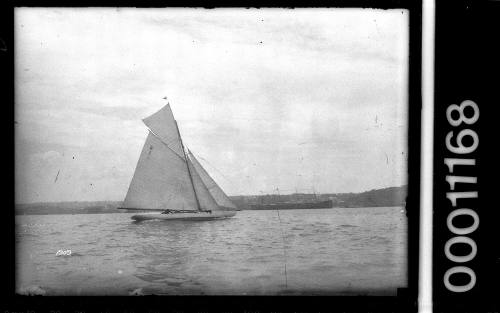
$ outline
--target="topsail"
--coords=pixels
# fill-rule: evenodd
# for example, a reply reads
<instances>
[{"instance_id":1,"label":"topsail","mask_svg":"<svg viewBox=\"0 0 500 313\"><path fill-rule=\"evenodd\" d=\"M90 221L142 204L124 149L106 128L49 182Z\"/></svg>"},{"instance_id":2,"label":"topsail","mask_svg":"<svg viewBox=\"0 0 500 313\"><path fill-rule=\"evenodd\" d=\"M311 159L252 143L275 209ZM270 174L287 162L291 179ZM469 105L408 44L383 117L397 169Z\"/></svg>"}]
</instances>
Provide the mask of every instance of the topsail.
<instances>
[{"instance_id":1,"label":"topsail","mask_svg":"<svg viewBox=\"0 0 500 313\"><path fill-rule=\"evenodd\" d=\"M143 119L144 124L148 127L150 131L156 135L165 145L179 156L179 157L184 158L184 153L182 149L181 139L179 135L174 117L169 104L167 104L161 109L155 113L150 116Z\"/></svg>"}]
</instances>

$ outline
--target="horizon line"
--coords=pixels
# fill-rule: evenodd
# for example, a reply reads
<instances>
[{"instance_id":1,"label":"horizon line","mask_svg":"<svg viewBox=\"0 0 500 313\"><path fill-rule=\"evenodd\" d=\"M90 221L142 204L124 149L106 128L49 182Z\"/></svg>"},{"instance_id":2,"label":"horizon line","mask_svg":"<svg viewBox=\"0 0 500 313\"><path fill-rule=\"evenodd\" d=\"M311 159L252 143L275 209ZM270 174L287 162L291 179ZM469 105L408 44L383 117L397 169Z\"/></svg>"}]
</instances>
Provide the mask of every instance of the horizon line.
<instances>
[{"instance_id":1,"label":"horizon line","mask_svg":"<svg viewBox=\"0 0 500 313\"><path fill-rule=\"evenodd\" d=\"M228 197L239 197L258 196L256 197L263 196L274 196L278 195L281 196L297 194L315 195L332 194L351 194L362 193L376 190L380 190L392 188L399 188L406 187L409 185L404 183L404 185L379 188L375 188L368 190L356 192L336 192L306 193L296 192L292 193L276 194L248 194L232 195L228 195ZM51 203L77 202L123 202L123 200L65 200L63 201L47 201L25 202L14 202L15 205L28 205L32 204Z\"/></svg>"}]
</instances>

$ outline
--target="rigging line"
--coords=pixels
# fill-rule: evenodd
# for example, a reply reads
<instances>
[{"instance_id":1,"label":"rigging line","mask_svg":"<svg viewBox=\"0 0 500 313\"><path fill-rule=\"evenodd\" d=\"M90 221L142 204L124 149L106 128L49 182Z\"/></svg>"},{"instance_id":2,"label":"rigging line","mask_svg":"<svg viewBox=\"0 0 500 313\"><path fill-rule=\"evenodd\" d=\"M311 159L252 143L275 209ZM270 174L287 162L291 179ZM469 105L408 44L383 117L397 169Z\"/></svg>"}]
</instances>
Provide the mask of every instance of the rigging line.
<instances>
[{"instance_id":1,"label":"rigging line","mask_svg":"<svg viewBox=\"0 0 500 313\"><path fill-rule=\"evenodd\" d=\"M279 211L279 209L276 209L279 221L281 234L282 235L283 247L284 256L285 262L284 262L285 280L285 288L287 288L287 265L286 267L287 259L286 250L285 239L282 227L281 222Z\"/></svg>"},{"instance_id":2,"label":"rigging line","mask_svg":"<svg viewBox=\"0 0 500 313\"><path fill-rule=\"evenodd\" d=\"M211 165L209 166L218 172L218 173L230 183L232 183L232 181L231 181L220 171L216 168L209 162L205 159L198 155L198 158L204 161L209 165Z\"/></svg>"},{"instance_id":3,"label":"rigging line","mask_svg":"<svg viewBox=\"0 0 500 313\"><path fill-rule=\"evenodd\" d=\"M167 144L156 134L150 129L147 127L149 131L150 132L164 145L176 155L183 161L186 162L186 160L174 150Z\"/></svg>"},{"instance_id":4,"label":"rigging line","mask_svg":"<svg viewBox=\"0 0 500 313\"><path fill-rule=\"evenodd\" d=\"M210 190L211 190L218 187L220 188L212 177L208 173L203 167L199 161L197 161L197 160L193 153L189 148L188 150L188 154L191 160L192 157L200 166L201 166L203 171L212 179L213 183L210 187L206 184L205 185L209 191ZM222 175L226 180L232 184L233 183L226 178L224 176L221 172L211 165L210 166ZM208 161L198 156L198 158L203 159L206 163L210 163Z\"/></svg>"}]
</instances>

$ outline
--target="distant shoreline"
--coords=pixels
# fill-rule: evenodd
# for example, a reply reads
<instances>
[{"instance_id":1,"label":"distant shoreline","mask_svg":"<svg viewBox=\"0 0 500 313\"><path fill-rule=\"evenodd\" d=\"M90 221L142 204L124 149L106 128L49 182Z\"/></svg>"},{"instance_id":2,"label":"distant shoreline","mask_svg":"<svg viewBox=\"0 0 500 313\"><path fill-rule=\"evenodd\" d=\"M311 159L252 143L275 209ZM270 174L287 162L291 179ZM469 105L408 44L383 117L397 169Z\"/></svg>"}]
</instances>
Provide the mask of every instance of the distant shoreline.
<instances>
[{"instance_id":1,"label":"distant shoreline","mask_svg":"<svg viewBox=\"0 0 500 313\"><path fill-rule=\"evenodd\" d=\"M282 203L298 201L332 200L332 208L351 208L374 207L392 207L405 205L407 186L382 188L359 193L315 194L310 194L298 193L283 195L236 196L229 197L240 210L274 210L272 209L251 209L252 205ZM122 201L75 201L73 202L51 202L41 203L19 204L15 204L15 215L40 215L63 214L92 214L115 213L131 213L125 210L116 209L122 205Z\"/></svg>"}]
</instances>

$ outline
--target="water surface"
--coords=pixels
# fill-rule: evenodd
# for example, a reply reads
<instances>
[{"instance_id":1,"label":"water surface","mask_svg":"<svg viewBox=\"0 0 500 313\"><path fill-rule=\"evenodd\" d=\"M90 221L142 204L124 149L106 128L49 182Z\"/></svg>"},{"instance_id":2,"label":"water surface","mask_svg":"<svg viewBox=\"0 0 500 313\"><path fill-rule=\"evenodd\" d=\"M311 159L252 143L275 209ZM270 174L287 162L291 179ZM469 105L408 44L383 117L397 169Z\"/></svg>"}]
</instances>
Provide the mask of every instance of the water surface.
<instances>
[{"instance_id":1,"label":"water surface","mask_svg":"<svg viewBox=\"0 0 500 313\"><path fill-rule=\"evenodd\" d=\"M179 221L151 221L136 223L130 219L131 214L36 215L16 216L16 289L20 292L37 286L48 295L208 294L239 294L262 295L285 294L345 294L394 295L397 288L407 286L407 219L401 207L379 207L375 208L344 208L279 211L280 220L276 211L241 211L231 219L199 222ZM71 250L71 255L56 255L59 250Z\"/></svg>"}]
</instances>

